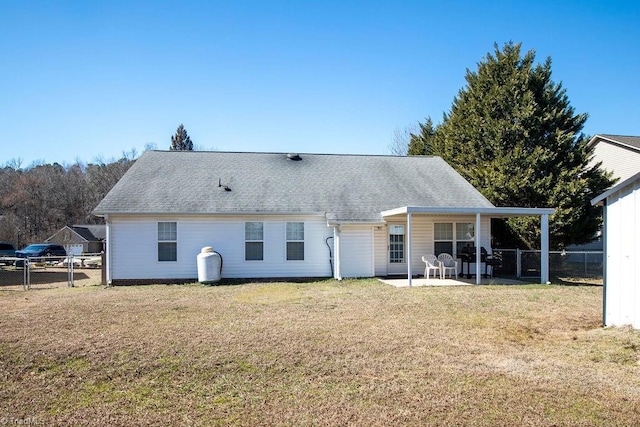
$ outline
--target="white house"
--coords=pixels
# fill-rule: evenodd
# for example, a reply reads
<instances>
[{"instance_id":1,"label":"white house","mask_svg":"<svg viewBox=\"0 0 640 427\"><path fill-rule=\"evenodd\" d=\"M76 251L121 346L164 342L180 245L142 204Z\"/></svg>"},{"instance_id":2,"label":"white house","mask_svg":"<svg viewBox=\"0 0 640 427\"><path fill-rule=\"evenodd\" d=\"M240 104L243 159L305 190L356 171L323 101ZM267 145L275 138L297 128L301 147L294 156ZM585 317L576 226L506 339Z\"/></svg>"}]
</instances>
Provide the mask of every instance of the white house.
<instances>
[{"instance_id":1,"label":"white house","mask_svg":"<svg viewBox=\"0 0 640 427\"><path fill-rule=\"evenodd\" d=\"M107 282L115 284L195 280L197 276L197 255L204 246L212 246L223 258L222 278L312 277L365 277L397 275L413 276L423 272L421 256L428 253L448 252L455 256L464 245L477 247L476 262L471 267L477 274L482 271L480 247L490 250L491 218L528 215L541 216L543 257L541 282L548 281L548 216L554 212L550 208L530 209L511 207L495 207L441 158L428 156L387 156L171 151L146 151L94 210L94 214L105 217L107 228Z\"/></svg>"},{"instance_id":2,"label":"white house","mask_svg":"<svg viewBox=\"0 0 640 427\"><path fill-rule=\"evenodd\" d=\"M592 200L592 205L604 204L604 248L605 254L603 320L604 326L614 326L631 325L635 328L640 328L640 221L640 172L638 172Z\"/></svg>"}]
</instances>

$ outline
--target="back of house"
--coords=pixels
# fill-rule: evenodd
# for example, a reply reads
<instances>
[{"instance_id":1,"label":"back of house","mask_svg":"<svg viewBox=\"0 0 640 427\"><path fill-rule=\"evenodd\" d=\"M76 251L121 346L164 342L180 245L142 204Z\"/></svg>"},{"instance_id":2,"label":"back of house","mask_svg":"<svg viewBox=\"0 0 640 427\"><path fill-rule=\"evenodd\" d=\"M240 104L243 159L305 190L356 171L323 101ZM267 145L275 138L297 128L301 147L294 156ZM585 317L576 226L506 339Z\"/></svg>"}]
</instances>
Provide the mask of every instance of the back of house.
<instances>
[{"instance_id":1,"label":"back of house","mask_svg":"<svg viewBox=\"0 0 640 427\"><path fill-rule=\"evenodd\" d=\"M212 246L223 258L223 278L365 277L407 274L409 265L413 274L422 273L421 256L438 248L455 254L464 246L474 245L477 232L482 232L482 246L490 247L490 216L484 216L478 225L476 212L489 212L495 207L441 158L429 156L392 156L171 151L146 151L95 209L94 214L105 217L107 249L107 280L112 283L157 283L193 280L197 277L196 257L203 247ZM423 206L422 214L412 216L399 209L408 206Z\"/></svg>"}]
</instances>

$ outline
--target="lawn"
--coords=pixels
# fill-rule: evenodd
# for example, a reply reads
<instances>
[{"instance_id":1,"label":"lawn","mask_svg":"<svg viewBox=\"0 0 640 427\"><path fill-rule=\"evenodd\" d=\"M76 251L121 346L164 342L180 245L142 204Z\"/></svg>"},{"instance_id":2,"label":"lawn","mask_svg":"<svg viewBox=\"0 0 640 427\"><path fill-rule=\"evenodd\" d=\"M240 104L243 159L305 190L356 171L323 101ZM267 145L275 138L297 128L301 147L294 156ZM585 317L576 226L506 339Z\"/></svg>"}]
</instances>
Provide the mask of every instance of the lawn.
<instances>
[{"instance_id":1,"label":"lawn","mask_svg":"<svg viewBox=\"0 0 640 427\"><path fill-rule=\"evenodd\" d=\"M327 281L309 283L264 283L218 286L187 285L102 288L98 286L0 292L0 421L52 425L272 425L295 426L336 425L390 426L395 425L505 425L635 425L640 417L640 332L625 328L601 328L602 288L597 286L491 286L392 288L375 280Z\"/></svg>"}]
</instances>

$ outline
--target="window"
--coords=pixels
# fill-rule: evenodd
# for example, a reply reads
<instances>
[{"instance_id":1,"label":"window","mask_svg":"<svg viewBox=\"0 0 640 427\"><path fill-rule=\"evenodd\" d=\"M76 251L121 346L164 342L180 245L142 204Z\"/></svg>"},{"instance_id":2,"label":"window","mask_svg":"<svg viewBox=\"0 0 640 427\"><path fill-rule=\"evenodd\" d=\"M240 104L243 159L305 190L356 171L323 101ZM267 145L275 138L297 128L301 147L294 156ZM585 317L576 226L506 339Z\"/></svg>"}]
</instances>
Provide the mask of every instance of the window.
<instances>
[{"instance_id":1,"label":"window","mask_svg":"<svg viewBox=\"0 0 640 427\"><path fill-rule=\"evenodd\" d=\"M475 237L475 223L434 223L434 248L435 254L446 253L456 256L460 254L462 248L466 246L473 246ZM454 234L454 228L455 230L455 237Z\"/></svg>"},{"instance_id":2,"label":"window","mask_svg":"<svg viewBox=\"0 0 640 427\"><path fill-rule=\"evenodd\" d=\"M158 222L158 261L177 261L177 222Z\"/></svg>"},{"instance_id":3,"label":"window","mask_svg":"<svg viewBox=\"0 0 640 427\"><path fill-rule=\"evenodd\" d=\"M475 223L456 223L456 253L459 254L462 248L466 246L473 247L475 238Z\"/></svg>"},{"instance_id":4,"label":"window","mask_svg":"<svg viewBox=\"0 0 640 427\"><path fill-rule=\"evenodd\" d=\"M245 222L245 260L263 260L263 247L264 243L263 238L263 222Z\"/></svg>"},{"instance_id":5,"label":"window","mask_svg":"<svg viewBox=\"0 0 640 427\"><path fill-rule=\"evenodd\" d=\"M286 260L304 260L304 222L286 222Z\"/></svg>"},{"instance_id":6,"label":"window","mask_svg":"<svg viewBox=\"0 0 640 427\"><path fill-rule=\"evenodd\" d=\"M453 223L434 223L434 247L435 255L437 256L442 253L448 253L454 256L453 249Z\"/></svg>"},{"instance_id":7,"label":"window","mask_svg":"<svg viewBox=\"0 0 640 427\"><path fill-rule=\"evenodd\" d=\"M404 225L391 225L389 228L389 263L404 263L405 253L405 229Z\"/></svg>"}]
</instances>

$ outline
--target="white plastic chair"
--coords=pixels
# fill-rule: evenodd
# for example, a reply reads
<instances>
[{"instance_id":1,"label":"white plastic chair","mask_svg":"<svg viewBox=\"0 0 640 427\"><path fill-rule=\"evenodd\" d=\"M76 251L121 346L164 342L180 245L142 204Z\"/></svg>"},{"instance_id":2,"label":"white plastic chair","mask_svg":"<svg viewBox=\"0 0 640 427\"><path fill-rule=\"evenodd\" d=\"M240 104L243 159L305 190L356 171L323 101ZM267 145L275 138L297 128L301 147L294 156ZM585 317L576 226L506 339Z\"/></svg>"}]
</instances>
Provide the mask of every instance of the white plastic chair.
<instances>
[{"instance_id":1,"label":"white plastic chair","mask_svg":"<svg viewBox=\"0 0 640 427\"><path fill-rule=\"evenodd\" d=\"M440 263L435 255L430 254L422 256L422 261L426 263L424 274L425 278L429 279L431 271L435 271L439 273L440 278L442 278L442 272L441 268ZM436 278L435 273L433 278Z\"/></svg>"},{"instance_id":2,"label":"white plastic chair","mask_svg":"<svg viewBox=\"0 0 640 427\"><path fill-rule=\"evenodd\" d=\"M457 261L450 254L446 253L440 253L437 258L440 263L441 269L441 277L446 278L447 271L449 272L450 278L453 278L454 273L457 280L458 276L458 268Z\"/></svg>"}]
</instances>

